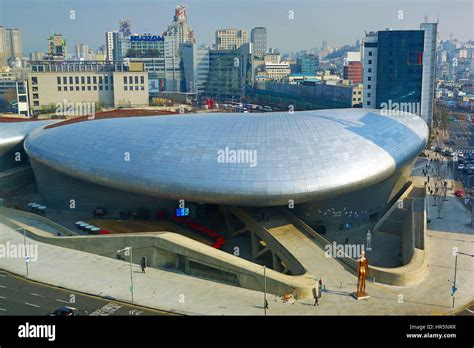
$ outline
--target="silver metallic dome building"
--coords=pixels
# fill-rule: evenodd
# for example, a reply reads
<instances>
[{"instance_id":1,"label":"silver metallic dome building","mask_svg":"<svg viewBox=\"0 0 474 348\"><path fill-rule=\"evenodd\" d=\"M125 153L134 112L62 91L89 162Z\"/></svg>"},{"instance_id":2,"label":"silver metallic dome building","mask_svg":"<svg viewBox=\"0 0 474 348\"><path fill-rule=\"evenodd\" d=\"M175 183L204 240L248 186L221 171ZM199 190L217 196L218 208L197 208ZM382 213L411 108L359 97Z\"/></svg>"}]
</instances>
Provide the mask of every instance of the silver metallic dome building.
<instances>
[{"instance_id":1,"label":"silver metallic dome building","mask_svg":"<svg viewBox=\"0 0 474 348\"><path fill-rule=\"evenodd\" d=\"M65 204L71 195L79 196L96 206L100 204L121 205L120 200L106 201L104 190L131 194L140 201L139 197L147 197L148 202L185 200L191 202L224 205L264 206L287 205L290 199L298 205L301 216L313 210L312 218L317 214L330 206L340 205L337 201L344 195L343 202L364 208L365 204L357 201L368 189L371 193L373 209L388 202L407 181L413 162L426 145L428 137L428 127L422 119L412 114L400 114L384 115L384 111L361 109L333 109L289 113L285 112L258 114L196 114L148 117L118 118L82 122L39 129L31 133L25 141L25 149L31 160L41 193L52 204ZM58 184L62 188L53 193L48 189ZM81 189L92 184L94 189Z\"/></svg>"}]
</instances>

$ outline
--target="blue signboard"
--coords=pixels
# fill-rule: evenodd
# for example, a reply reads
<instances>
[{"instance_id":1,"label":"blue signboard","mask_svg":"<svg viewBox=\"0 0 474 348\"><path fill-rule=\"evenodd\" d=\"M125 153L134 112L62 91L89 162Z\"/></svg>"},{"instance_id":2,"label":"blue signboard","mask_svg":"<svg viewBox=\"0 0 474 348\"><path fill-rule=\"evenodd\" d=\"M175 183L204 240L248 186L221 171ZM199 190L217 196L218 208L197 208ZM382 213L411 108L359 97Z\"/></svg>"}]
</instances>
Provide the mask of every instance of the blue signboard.
<instances>
[{"instance_id":1,"label":"blue signboard","mask_svg":"<svg viewBox=\"0 0 474 348\"><path fill-rule=\"evenodd\" d=\"M147 34L143 34L145 35L131 35L130 37L130 41L142 41L153 42L164 41L164 37L163 36Z\"/></svg>"},{"instance_id":2,"label":"blue signboard","mask_svg":"<svg viewBox=\"0 0 474 348\"><path fill-rule=\"evenodd\" d=\"M189 216L189 208L176 208L176 216L178 217Z\"/></svg>"}]
</instances>

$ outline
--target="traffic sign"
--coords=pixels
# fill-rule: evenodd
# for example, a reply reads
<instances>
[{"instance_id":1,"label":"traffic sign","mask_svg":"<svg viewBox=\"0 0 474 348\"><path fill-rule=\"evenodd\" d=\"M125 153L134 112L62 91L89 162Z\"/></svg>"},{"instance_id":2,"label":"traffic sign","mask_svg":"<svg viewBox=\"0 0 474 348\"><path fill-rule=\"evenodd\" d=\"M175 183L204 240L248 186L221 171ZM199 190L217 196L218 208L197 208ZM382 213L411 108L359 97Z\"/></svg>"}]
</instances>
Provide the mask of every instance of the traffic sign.
<instances>
[{"instance_id":1,"label":"traffic sign","mask_svg":"<svg viewBox=\"0 0 474 348\"><path fill-rule=\"evenodd\" d=\"M32 260L31 259L30 256L25 256L25 262L28 263Z\"/></svg>"},{"instance_id":2,"label":"traffic sign","mask_svg":"<svg viewBox=\"0 0 474 348\"><path fill-rule=\"evenodd\" d=\"M458 289L456 287L452 286L451 291L451 296L454 296L455 293Z\"/></svg>"}]
</instances>

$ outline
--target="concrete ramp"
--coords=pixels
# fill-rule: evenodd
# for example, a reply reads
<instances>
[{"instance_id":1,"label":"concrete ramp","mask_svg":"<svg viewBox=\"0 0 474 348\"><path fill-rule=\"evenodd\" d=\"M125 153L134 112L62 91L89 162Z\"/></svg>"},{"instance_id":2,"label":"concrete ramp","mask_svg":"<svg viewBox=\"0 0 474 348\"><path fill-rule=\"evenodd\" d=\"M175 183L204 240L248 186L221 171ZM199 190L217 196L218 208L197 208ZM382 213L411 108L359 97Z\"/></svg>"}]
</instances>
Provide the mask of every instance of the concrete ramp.
<instances>
[{"instance_id":1,"label":"concrete ramp","mask_svg":"<svg viewBox=\"0 0 474 348\"><path fill-rule=\"evenodd\" d=\"M326 255L324 247L318 244L314 238L310 237L297 227L292 222L279 208L268 208L264 209L264 217L259 213L251 212L244 208L230 207L229 210L238 218L244 220L250 229L261 229L261 238L266 241L270 249L278 250L284 250L287 255L291 255L291 260L298 263L303 268L307 275L316 280L322 278L325 283L334 286L342 283L353 283L355 281L355 276L333 257ZM284 259L283 262L290 262Z\"/></svg>"}]
</instances>

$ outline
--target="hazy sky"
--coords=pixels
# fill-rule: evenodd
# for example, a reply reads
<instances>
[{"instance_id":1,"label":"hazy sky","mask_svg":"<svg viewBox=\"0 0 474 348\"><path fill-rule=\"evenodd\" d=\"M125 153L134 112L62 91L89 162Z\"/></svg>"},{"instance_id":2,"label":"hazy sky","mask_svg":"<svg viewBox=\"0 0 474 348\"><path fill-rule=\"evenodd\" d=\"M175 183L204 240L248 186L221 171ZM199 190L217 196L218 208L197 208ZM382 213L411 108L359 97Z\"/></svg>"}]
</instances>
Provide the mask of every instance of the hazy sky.
<instances>
[{"instance_id":1,"label":"hazy sky","mask_svg":"<svg viewBox=\"0 0 474 348\"><path fill-rule=\"evenodd\" d=\"M118 21L123 18L130 19L132 23L132 31L138 33L162 33L172 21L175 6L181 3L187 5L188 23L194 30L198 43L212 44L214 40L215 30L219 28L235 28L250 29L255 26L267 26L268 47L277 47L284 51L296 51L320 46L325 39L330 47L353 43L358 39L363 38L365 31L386 29L419 29L419 25L427 14L429 21L436 21L439 14L439 32L442 39L448 39L450 34L461 40L474 39L474 0L339 0L189 0L185 1L153 0L0 0L0 25L6 27L16 27L22 31L24 55L34 51L47 51L47 35L55 32L62 33L68 42L68 52L73 53L75 43L84 43L95 49L105 43L105 31L118 29ZM77 16L73 21L69 18L69 10L74 10ZM294 19L289 19L289 10L294 11ZM399 11L403 11L403 20L398 19Z\"/></svg>"}]
</instances>

